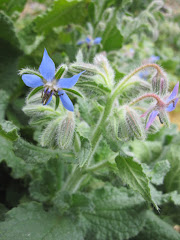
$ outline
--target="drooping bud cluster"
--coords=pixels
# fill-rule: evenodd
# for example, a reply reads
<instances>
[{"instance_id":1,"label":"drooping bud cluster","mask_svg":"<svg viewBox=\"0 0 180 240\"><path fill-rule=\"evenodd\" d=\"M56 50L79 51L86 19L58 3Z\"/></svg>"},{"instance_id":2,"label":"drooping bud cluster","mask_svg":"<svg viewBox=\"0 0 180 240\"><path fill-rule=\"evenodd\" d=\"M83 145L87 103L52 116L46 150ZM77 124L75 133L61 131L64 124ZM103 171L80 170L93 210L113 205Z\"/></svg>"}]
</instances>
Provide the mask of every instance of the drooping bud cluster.
<instances>
[{"instance_id":1,"label":"drooping bud cluster","mask_svg":"<svg viewBox=\"0 0 180 240\"><path fill-rule=\"evenodd\" d=\"M146 136L145 133L143 125L139 116L134 109L133 109L126 105L124 105L124 106L117 110L117 112L115 112L113 118L111 122L111 128L113 131L113 133L116 137L117 138L122 141L127 141L132 140L135 138L140 140L144 140Z\"/></svg>"},{"instance_id":2,"label":"drooping bud cluster","mask_svg":"<svg viewBox=\"0 0 180 240\"><path fill-rule=\"evenodd\" d=\"M152 79L152 88L154 92L158 94L163 96L164 95L167 93L168 89L168 82L166 76L162 76L158 71Z\"/></svg>"}]
</instances>

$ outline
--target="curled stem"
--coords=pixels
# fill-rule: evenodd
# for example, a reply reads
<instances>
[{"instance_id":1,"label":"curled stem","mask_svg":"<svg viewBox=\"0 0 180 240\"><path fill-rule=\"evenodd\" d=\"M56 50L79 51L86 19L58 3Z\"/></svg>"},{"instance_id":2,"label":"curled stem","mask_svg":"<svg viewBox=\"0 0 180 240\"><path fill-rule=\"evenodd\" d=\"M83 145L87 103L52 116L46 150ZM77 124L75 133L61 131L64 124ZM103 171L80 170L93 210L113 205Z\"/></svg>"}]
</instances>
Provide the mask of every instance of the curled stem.
<instances>
[{"instance_id":1,"label":"curled stem","mask_svg":"<svg viewBox=\"0 0 180 240\"><path fill-rule=\"evenodd\" d=\"M158 105L164 105L164 103L158 95L152 93L148 93L146 94L145 94L136 99L129 104L129 106L133 105L138 102L146 98L152 98L156 99L156 100L158 103Z\"/></svg>"}]
</instances>

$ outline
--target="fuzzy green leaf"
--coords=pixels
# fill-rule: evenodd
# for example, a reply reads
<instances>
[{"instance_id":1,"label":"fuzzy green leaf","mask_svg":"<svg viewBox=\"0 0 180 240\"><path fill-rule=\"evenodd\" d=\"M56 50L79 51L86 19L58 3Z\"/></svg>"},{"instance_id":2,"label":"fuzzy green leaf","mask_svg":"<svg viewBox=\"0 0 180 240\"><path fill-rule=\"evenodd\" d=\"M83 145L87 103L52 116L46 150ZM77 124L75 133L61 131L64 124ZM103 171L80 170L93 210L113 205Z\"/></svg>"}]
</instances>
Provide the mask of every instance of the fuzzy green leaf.
<instances>
[{"instance_id":1,"label":"fuzzy green leaf","mask_svg":"<svg viewBox=\"0 0 180 240\"><path fill-rule=\"evenodd\" d=\"M123 37L120 31L117 27L116 24L116 20L114 16L114 19L108 22L108 23L104 32L103 31L102 42L104 50L109 51L120 49L122 46L123 41Z\"/></svg>"},{"instance_id":2,"label":"fuzzy green leaf","mask_svg":"<svg viewBox=\"0 0 180 240\"><path fill-rule=\"evenodd\" d=\"M76 24L84 24L86 19L87 19L88 13L88 6L89 0L81 1L74 0L70 1L66 0L63 1L59 0L55 0L52 8L39 17L34 21L35 27L35 28L38 33L43 32L47 33L52 30L53 27L71 24L71 23Z\"/></svg>"},{"instance_id":3,"label":"fuzzy green leaf","mask_svg":"<svg viewBox=\"0 0 180 240\"><path fill-rule=\"evenodd\" d=\"M8 104L9 96L6 91L2 90L0 90L0 97L1 95L0 100L0 121L4 120L5 116L5 111Z\"/></svg>"},{"instance_id":4,"label":"fuzzy green leaf","mask_svg":"<svg viewBox=\"0 0 180 240\"><path fill-rule=\"evenodd\" d=\"M10 140L15 141L13 140L17 140L18 136L17 130L19 129L13 124L14 123L7 121L3 121L5 122L1 122L0 125L0 135L1 135L9 139Z\"/></svg>"},{"instance_id":5,"label":"fuzzy green leaf","mask_svg":"<svg viewBox=\"0 0 180 240\"><path fill-rule=\"evenodd\" d=\"M121 154L115 158L117 159L115 159L119 172L119 174L123 181L127 184L134 190L140 193L146 201L153 202L153 203L157 209L157 207L156 205L153 201L151 197L149 185L149 181L140 163L134 161L133 159L134 158L123 153L119 153Z\"/></svg>"},{"instance_id":6,"label":"fuzzy green leaf","mask_svg":"<svg viewBox=\"0 0 180 240\"><path fill-rule=\"evenodd\" d=\"M23 204L9 211L5 221L1 222L0 229L0 238L3 240L16 240L14 239L23 240L33 240L37 239L52 240L83 240L83 235L77 224L76 218L74 221L69 218L64 217L60 216L57 212L53 211L45 211L41 205L41 204L33 202L29 203Z\"/></svg>"},{"instance_id":7,"label":"fuzzy green leaf","mask_svg":"<svg viewBox=\"0 0 180 240\"><path fill-rule=\"evenodd\" d=\"M145 201L131 190L127 190L126 188L121 188L119 189L114 187L106 186L105 188L99 189L89 194L91 201L92 201L91 205L87 204L83 204L85 209L80 209L82 227L89 230L87 235L87 239L106 240L112 240L116 239L121 240L125 240L137 235L142 228L144 224L145 211L146 207Z\"/></svg>"},{"instance_id":8,"label":"fuzzy green leaf","mask_svg":"<svg viewBox=\"0 0 180 240\"><path fill-rule=\"evenodd\" d=\"M145 240L143 239L150 240L154 239L159 240L179 240L180 238L179 233L176 232L171 225L162 220L152 212L150 211L149 210L146 216L146 223L142 231L138 235L135 239L136 240Z\"/></svg>"},{"instance_id":9,"label":"fuzzy green leaf","mask_svg":"<svg viewBox=\"0 0 180 240\"><path fill-rule=\"evenodd\" d=\"M168 161L166 160L162 160L164 161L160 161L156 163L153 169L150 174L151 180L151 182L157 185L163 184L164 178L169 171L170 169L170 165Z\"/></svg>"}]
</instances>

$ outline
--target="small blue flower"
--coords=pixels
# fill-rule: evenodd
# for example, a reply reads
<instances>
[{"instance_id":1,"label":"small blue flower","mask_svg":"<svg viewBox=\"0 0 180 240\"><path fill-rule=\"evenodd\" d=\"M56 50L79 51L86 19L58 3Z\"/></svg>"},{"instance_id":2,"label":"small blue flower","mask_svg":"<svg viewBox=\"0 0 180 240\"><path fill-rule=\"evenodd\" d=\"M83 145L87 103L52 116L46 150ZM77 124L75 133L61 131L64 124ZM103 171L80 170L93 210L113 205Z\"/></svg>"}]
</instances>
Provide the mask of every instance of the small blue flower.
<instances>
[{"instance_id":1,"label":"small blue flower","mask_svg":"<svg viewBox=\"0 0 180 240\"><path fill-rule=\"evenodd\" d=\"M70 111L74 111L74 107L71 101L68 96L63 89L64 88L70 88L74 86L83 72L80 73L70 78L65 78L55 79L55 65L53 61L49 56L45 48L42 61L40 65L39 70L42 76L42 78L36 75L30 74L24 74L22 75L22 79L27 86L33 88L40 87L38 86L43 86L44 88L42 95L42 101L43 105L49 104L54 94L56 97L60 97L60 99L63 105L66 109Z\"/></svg>"},{"instance_id":2,"label":"small blue flower","mask_svg":"<svg viewBox=\"0 0 180 240\"><path fill-rule=\"evenodd\" d=\"M77 44L78 45L87 44L89 46L93 45L97 45L101 43L102 38L101 37L97 37L94 39L92 39L92 38L88 36L88 37L85 38L87 39L79 41Z\"/></svg>"},{"instance_id":3,"label":"small blue flower","mask_svg":"<svg viewBox=\"0 0 180 240\"><path fill-rule=\"evenodd\" d=\"M174 110L176 106L179 99L178 97L179 81L175 86L172 92L169 97L168 97L164 99L159 102L157 102L155 106L151 108L145 113L140 117L143 117L147 115L147 114L151 112L150 116L149 117L148 121L146 125L146 130L148 130L150 126L151 126L154 121L157 115L158 117L159 115L160 122L163 123L161 119L161 114L163 114L163 111L170 112Z\"/></svg>"},{"instance_id":4,"label":"small blue flower","mask_svg":"<svg viewBox=\"0 0 180 240\"><path fill-rule=\"evenodd\" d=\"M158 56L152 55L149 59L150 64L151 63L154 63L158 61L159 59L160 61L160 57Z\"/></svg>"},{"instance_id":5,"label":"small blue flower","mask_svg":"<svg viewBox=\"0 0 180 240\"><path fill-rule=\"evenodd\" d=\"M140 72L139 73L139 77L145 80L147 80L148 77L150 73L147 69L145 70L144 70Z\"/></svg>"}]
</instances>

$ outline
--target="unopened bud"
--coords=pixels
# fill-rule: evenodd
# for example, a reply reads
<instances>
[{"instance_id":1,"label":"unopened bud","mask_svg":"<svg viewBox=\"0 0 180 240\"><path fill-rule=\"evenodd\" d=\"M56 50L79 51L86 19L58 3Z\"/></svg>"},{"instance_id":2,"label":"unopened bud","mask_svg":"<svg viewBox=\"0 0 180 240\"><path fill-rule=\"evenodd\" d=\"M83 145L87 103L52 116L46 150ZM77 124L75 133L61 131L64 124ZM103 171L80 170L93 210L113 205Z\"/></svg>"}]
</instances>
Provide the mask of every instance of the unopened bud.
<instances>
[{"instance_id":1,"label":"unopened bud","mask_svg":"<svg viewBox=\"0 0 180 240\"><path fill-rule=\"evenodd\" d=\"M126 118L128 130L130 131L132 138L134 138L134 137L140 140L144 140L146 136L145 135L144 127L143 126L141 120L139 116L136 112L136 111L131 108L127 106L126 107Z\"/></svg>"},{"instance_id":2,"label":"unopened bud","mask_svg":"<svg viewBox=\"0 0 180 240\"><path fill-rule=\"evenodd\" d=\"M164 126L169 127L170 125L170 123L168 115L166 111L165 110L161 110L158 115L160 123L166 125Z\"/></svg>"},{"instance_id":3,"label":"unopened bud","mask_svg":"<svg viewBox=\"0 0 180 240\"><path fill-rule=\"evenodd\" d=\"M167 93L168 89L168 82L166 78L166 77L161 76L158 72L152 79L152 88L154 92L161 95L165 95Z\"/></svg>"},{"instance_id":4,"label":"unopened bud","mask_svg":"<svg viewBox=\"0 0 180 240\"><path fill-rule=\"evenodd\" d=\"M63 64L61 65L60 65L55 74L55 77L57 80L63 77L67 71L68 69L67 65Z\"/></svg>"},{"instance_id":5,"label":"unopened bud","mask_svg":"<svg viewBox=\"0 0 180 240\"><path fill-rule=\"evenodd\" d=\"M104 73L104 74L106 77L106 78L110 84L112 84L114 79L114 71L110 65L108 60L106 56L106 53L104 52L105 53L97 54L94 59L94 64L100 67Z\"/></svg>"},{"instance_id":6,"label":"unopened bud","mask_svg":"<svg viewBox=\"0 0 180 240\"><path fill-rule=\"evenodd\" d=\"M148 129L148 133L153 134L154 134L160 130L160 123L158 119L155 119L151 125ZM146 125L149 117L148 117L145 122L146 122L146 124L144 125Z\"/></svg>"},{"instance_id":7,"label":"unopened bud","mask_svg":"<svg viewBox=\"0 0 180 240\"><path fill-rule=\"evenodd\" d=\"M78 133L75 133L74 142L74 149L77 154L80 150L81 148L81 141L79 136Z\"/></svg>"},{"instance_id":8,"label":"unopened bud","mask_svg":"<svg viewBox=\"0 0 180 240\"><path fill-rule=\"evenodd\" d=\"M72 112L68 112L68 114L64 119L59 122L57 132L57 142L58 146L62 149L67 149L71 145L74 135L75 125L74 116Z\"/></svg>"},{"instance_id":9,"label":"unopened bud","mask_svg":"<svg viewBox=\"0 0 180 240\"><path fill-rule=\"evenodd\" d=\"M114 132L118 139L124 141L128 141L133 139L136 138L140 140L144 140L146 136L145 135L145 131L143 125L139 116L133 109L128 106L123 106L123 107L119 109L117 113L115 113L113 121L113 123L111 126Z\"/></svg>"},{"instance_id":10,"label":"unopened bud","mask_svg":"<svg viewBox=\"0 0 180 240\"><path fill-rule=\"evenodd\" d=\"M40 142L42 146L55 147L56 145L56 133L58 128L58 124L60 120L58 117L57 119L54 119L56 120L50 122L44 130L41 137Z\"/></svg>"},{"instance_id":11,"label":"unopened bud","mask_svg":"<svg viewBox=\"0 0 180 240\"><path fill-rule=\"evenodd\" d=\"M83 75L83 78L87 78L95 75L98 74L99 70L98 69L95 65L87 63L77 62L74 63L69 66L69 70L72 74L76 74L82 71L85 71Z\"/></svg>"}]
</instances>

